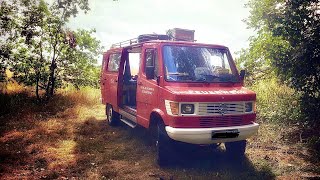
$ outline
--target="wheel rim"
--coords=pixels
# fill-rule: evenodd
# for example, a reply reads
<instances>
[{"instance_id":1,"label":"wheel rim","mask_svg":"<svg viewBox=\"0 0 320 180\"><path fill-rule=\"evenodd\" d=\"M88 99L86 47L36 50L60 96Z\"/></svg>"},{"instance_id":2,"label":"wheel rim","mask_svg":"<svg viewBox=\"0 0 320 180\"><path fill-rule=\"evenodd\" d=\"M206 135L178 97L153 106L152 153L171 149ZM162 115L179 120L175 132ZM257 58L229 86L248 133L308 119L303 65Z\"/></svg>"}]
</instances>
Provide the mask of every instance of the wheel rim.
<instances>
[{"instance_id":1,"label":"wheel rim","mask_svg":"<svg viewBox=\"0 0 320 180\"><path fill-rule=\"evenodd\" d=\"M111 122L112 116L113 111L111 107L109 107L108 114L108 121Z\"/></svg>"}]
</instances>

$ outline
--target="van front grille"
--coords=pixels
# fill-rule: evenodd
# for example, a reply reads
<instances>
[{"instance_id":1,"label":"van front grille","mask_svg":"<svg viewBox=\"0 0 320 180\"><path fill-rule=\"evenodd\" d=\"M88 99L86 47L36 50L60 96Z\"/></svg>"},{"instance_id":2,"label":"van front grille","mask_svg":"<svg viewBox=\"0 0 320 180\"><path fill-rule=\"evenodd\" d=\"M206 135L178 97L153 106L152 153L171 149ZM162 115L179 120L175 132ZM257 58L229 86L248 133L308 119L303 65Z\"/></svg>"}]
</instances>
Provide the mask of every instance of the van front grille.
<instances>
[{"instance_id":1,"label":"van front grille","mask_svg":"<svg viewBox=\"0 0 320 180\"><path fill-rule=\"evenodd\" d=\"M218 102L216 103L199 103L199 105L198 114L202 116L221 115L221 114L225 115L229 115L242 114L245 112L245 103L243 102Z\"/></svg>"},{"instance_id":2,"label":"van front grille","mask_svg":"<svg viewBox=\"0 0 320 180\"><path fill-rule=\"evenodd\" d=\"M200 122L200 127L206 128L213 127L222 127L237 126L246 125L251 123L250 121L246 121L242 116L213 116L209 117L201 117L199 118Z\"/></svg>"}]
</instances>

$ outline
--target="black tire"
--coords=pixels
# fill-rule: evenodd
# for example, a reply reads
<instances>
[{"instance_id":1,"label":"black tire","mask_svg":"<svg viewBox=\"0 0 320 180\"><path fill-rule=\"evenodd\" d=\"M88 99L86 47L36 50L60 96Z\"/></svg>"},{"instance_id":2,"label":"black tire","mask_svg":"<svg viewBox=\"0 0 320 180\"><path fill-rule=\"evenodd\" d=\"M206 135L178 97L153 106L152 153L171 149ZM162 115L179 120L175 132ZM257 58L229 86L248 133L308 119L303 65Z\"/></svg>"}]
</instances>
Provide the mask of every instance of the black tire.
<instances>
[{"instance_id":1,"label":"black tire","mask_svg":"<svg viewBox=\"0 0 320 180\"><path fill-rule=\"evenodd\" d=\"M115 126L119 123L120 115L116 112L115 112L110 104L107 104L106 111L107 117L107 121L110 126Z\"/></svg>"},{"instance_id":2,"label":"black tire","mask_svg":"<svg viewBox=\"0 0 320 180\"><path fill-rule=\"evenodd\" d=\"M245 152L247 141L245 140L241 141L231 142L227 142L225 143L226 151L228 156L234 158L243 158L245 156Z\"/></svg>"},{"instance_id":3,"label":"black tire","mask_svg":"<svg viewBox=\"0 0 320 180\"><path fill-rule=\"evenodd\" d=\"M156 142L157 150L157 162L159 166L164 166L169 165L172 160L172 141L165 131L165 126L164 124L160 119L157 125L157 144Z\"/></svg>"}]
</instances>

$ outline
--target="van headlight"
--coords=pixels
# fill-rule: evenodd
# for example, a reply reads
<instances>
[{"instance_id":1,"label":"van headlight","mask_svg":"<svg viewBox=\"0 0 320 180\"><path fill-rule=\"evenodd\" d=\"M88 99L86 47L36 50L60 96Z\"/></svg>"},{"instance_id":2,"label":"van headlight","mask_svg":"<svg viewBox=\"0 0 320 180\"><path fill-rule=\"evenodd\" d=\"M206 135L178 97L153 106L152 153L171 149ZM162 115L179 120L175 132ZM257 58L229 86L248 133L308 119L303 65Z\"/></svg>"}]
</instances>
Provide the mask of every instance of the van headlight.
<instances>
[{"instance_id":1,"label":"van headlight","mask_svg":"<svg viewBox=\"0 0 320 180\"><path fill-rule=\"evenodd\" d=\"M195 111L194 105L195 104L181 104L181 114L194 114L194 109Z\"/></svg>"},{"instance_id":2,"label":"van headlight","mask_svg":"<svg viewBox=\"0 0 320 180\"><path fill-rule=\"evenodd\" d=\"M256 111L255 110L255 103L251 101L252 102L245 102L245 112L248 113Z\"/></svg>"}]
</instances>

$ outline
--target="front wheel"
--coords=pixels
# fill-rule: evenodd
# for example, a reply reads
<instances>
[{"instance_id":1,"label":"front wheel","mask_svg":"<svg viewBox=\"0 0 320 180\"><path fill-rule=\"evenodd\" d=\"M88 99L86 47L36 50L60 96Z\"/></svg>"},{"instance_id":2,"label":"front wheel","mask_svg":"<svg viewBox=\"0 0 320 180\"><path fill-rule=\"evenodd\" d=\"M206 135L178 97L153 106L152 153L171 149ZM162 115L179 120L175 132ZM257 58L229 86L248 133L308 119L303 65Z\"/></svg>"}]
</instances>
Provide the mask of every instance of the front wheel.
<instances>
[{"instance_id":1,"label":"front wheel","mask_svg":"<svg viewBox=\"0 0 320 180\"><path fill-rule=\"evenodd\" d=\"M240 158L244 157L245 153L246 145L247 141L245 140L241 141L231 142L226 142L225 144L227 155L235 158Z\"/></svg>"},{"instance_id":2,"label":"front wheel","mask_svg":"<svg viewBox=\"0 0 320 180\"><path fill-rule=\"evenodd\" d=\"M110 126L114 126L118 124L120 117L120 115L116 112L115 112L110 104L108 104L106 108L107 119L108 123Z\"/></svg>"},{"instance_id":3,"label":"front wheel","mask_svg":"<svg viewBox=\"0 0 320 180\"><path fill-rule=\"evenodd\" d=\"M159 166L164 166L168 165L171 160L172 154L171 148L172 144L170 137L167 134L165 130L165 126L163 122L161 121L159 121L157 127L157 144L156 142L157 150L157 162Z\"/></svg>"}]
</instances>

